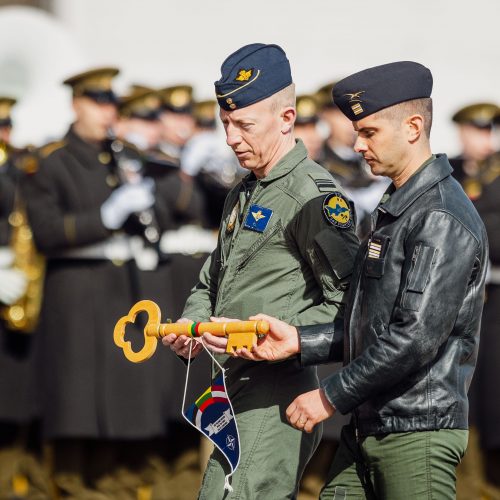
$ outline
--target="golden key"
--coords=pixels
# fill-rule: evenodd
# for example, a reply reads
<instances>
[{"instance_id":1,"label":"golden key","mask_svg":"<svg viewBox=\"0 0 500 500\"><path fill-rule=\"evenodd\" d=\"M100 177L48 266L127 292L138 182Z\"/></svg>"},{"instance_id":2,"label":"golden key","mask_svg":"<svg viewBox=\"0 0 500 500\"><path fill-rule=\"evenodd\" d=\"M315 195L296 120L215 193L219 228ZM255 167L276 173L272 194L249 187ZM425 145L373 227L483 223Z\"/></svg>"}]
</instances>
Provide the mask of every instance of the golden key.
<instances>
[{"instance_id":1,"label":"golden key","mask_svg":"<svg viewBox=\"0 0 500 500\"><path fill-rule=\"evenodd\" d=\"M169 334L184 335L194 338L201 337L205 332L216 336L227 337L228 341L226 352L230 353L241 348L246 348L250 350L257 341L258 336L267 334L269 330L269 324L265 321L234 321L222 323L208 322L173 323L161 323L161 312L159 307L155 302L148 300L143 300L136 303L130 310L128 314L119 319L114 328L114 343L122 349L126 358L130 361L136 363L142 362L150 358L155 352L158 340ZM125 340L126 324L133 323L140 312L147 312L148 320L144 330L144 347L138 352L134 352L130 341Z\"/></svg>"}]
</instances>

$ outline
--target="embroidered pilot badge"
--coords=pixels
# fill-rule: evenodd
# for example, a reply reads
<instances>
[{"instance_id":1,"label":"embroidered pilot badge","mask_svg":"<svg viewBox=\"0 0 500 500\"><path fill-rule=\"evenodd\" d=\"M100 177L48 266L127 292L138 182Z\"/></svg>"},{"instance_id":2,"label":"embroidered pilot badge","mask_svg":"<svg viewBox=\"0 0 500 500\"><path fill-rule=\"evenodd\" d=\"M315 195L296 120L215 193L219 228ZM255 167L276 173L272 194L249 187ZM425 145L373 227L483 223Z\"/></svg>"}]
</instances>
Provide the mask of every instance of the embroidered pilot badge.
<instances>
[{"instance_id":1,"label":"embroidered pilot badge","mask_svg":"<svg viewBox=\"0 0 500 500\"><path fill-rule=\"evenodd\" d=\"M234 230L236 222L240 209L240 205L239 200L235 205L231 212L226 228L226 233L232 233Z\"/></svg>"},{"instance_id":2,"label":"embroidered pilot badge","mask_svg":"<svg viewBox=\"0 0 500 500\"><path fill-rule=\"evenodd\" d=\"M270 220L273 213L271 209L263 207L256 205L251 205L250 209L244 222L244 228L252 230L260 233L264 232Z\"/></svg>"},{"instance_id":3,"label":"embroidered pilot badge","mask_svg":"<svg viewBox=\"0 0 500 500\"><path fill-rule=\"evenodd\" d=\"M253 71L252 69L246 70L244 69L240 69L236 78L234 79L237 81L247 81L251 78Z\"/></svg>"},{"instance_id":4,"label":"embroidered pilot badge","mask_svg":"<svg viewBox=\"0 0 500 500\"><path fill-rule=\"evenodd\" d=\"M340 192L336 191L326 196L323 202L323 212L328 222L334 226L343 229L349 229L352 225L352 219L349 204L345 197Z\"/></svg>"}]
</instances>

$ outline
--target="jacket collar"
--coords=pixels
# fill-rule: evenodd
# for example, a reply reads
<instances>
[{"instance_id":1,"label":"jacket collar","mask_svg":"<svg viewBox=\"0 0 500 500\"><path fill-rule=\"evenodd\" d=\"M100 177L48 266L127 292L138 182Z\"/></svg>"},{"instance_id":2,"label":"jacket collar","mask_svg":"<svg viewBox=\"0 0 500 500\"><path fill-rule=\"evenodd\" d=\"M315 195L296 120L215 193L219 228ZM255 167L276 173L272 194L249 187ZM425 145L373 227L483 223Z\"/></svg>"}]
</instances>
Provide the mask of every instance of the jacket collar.
<instances>
[{"instance_id":1,"label":"jacket collar","mask_svg":"<svg viewBox=\"0 0 500 500\"><path fill-rule=\"evenodd\" d=\"M88 168L93 168L96 164L103 165L98 159L98 156L103 150L102 144L87 142L76 133L72 124L64 138L67 141L68 149L77 159L79 159L81 164Z\"/></svg>"},{"instance_id":2,"label":"jacket collar","mask_svg":"<svg viewBox=\"0 0 500 500\"><path fill-rule=\"evenodd\" d=\"M393 183L385 193L390 194L389 200L377 208L381 211L396 216L400 215L422 195L442 180L450 175L453 170L445 154L438 154L435 158L425 165L418 171L400 188L395 191Z\"/></svg>"},{"instance_id":3,"label":"jacket collar","mask_svg":"<svg viewBox=\"0 0 500 500\"><path fill-rule=\"evenodd\" d=\"M292 150L291 150L275 164L267 176L260 180L261 183L268 183L284 176L290 172L302 161L307 158L307 151L301 139L296 139L296 144Z\"/></svg>"}]
</instances>

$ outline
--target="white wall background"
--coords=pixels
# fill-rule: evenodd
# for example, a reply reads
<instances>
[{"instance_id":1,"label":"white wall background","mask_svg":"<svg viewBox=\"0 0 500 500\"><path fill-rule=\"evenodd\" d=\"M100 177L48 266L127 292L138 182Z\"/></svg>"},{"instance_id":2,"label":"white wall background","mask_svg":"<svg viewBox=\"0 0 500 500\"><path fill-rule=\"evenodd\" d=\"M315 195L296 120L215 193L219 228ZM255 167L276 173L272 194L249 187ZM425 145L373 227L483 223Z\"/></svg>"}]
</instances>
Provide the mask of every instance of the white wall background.
<instances>
[{"instance_id":1,"label":"white wall background","mask_svg":"<svg viewBox=\"0 0 500 500\"><path fill-rule=\"evenodd\" d=\"M218 78L220 65L225 57L244 44L258 41L281 44L289 56L298 92L314 91L318 86L363 68L397 60L415 60L429 66L434 76L435 122L432 143L436 152L456 153L457 149L455 131L448 118L456 109L471 102L486 100L500 101L500 0L375 0L305 0L301 1L263 0L232 1L164 0L54 0L56 16L62 30L66 30L77 54L72 62L56 61L48 54L49 63L68 68L67 75L79 66L82 70L87 65L117 65L123 69L118 85L122 91L130 81L160 86L191 81L199 98L212 97L212 82ZM68 116L45 116L46 136L66 128ZM67 110L68 95L59 98ZM45 46L44 39L39 39L40 50ZM25 127L19 116L18 127ZM0 23L2 18L4 9L0 9ZM0 44L0 70L2 49Z\"/></svg>"}]
</instances>

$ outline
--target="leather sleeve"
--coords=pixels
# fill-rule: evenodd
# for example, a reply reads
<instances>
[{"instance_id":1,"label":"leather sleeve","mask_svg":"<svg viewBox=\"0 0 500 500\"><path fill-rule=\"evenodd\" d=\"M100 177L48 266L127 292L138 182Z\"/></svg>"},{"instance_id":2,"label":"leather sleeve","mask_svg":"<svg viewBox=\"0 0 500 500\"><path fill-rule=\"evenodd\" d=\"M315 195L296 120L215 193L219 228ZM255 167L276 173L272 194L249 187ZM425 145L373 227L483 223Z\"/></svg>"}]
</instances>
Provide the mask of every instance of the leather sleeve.
<instances>
[{"instance_id":1,"label":"leather sleeve","mask_svg":"<svg viewBox=\"0 0 500 500\"><path fill-rule=\"evenodd\" d=\"M483 286L477 282L477 263L484 262L484 245L474 237L463 224L447 212L437 210L427 214L410 232L405 242L405 260L400 281L398 298L395 302L389 324L372 344L340 371L324 380L321 384L329 401L344 415L380 392L386 392L397 384L404 384L405 378L421 369L437 357L440 349L447 341L457 319L469 286Z\"/></svg>"},{"instance_id":2,"label":"leather sleeve","mask_svg":"<svg viewBox=\"0 0 500 500\"><path fill-rule=\"evenodd\" d=\"M344 343L343 338L344 334L343 321L341 317L335 321L329 324L305 326L297 327L300 343L300 357L301 365L305 366L329 363L342 361Z\"/></svg>"}]
</instances>

